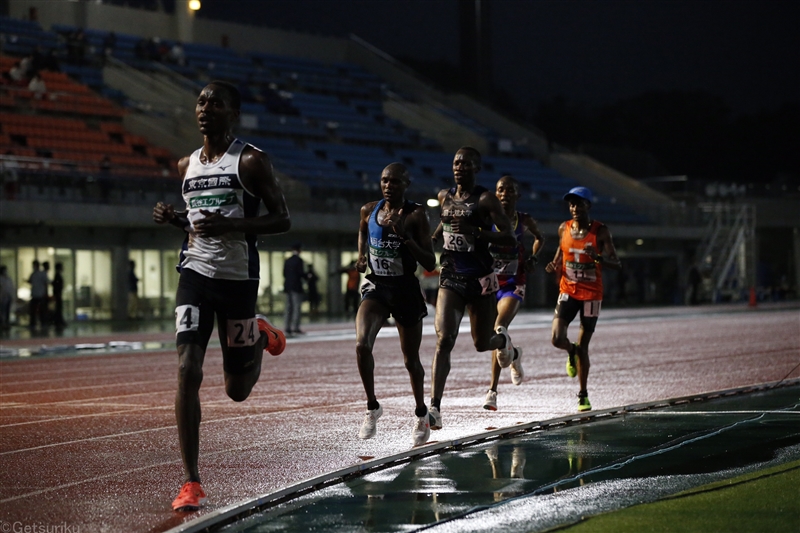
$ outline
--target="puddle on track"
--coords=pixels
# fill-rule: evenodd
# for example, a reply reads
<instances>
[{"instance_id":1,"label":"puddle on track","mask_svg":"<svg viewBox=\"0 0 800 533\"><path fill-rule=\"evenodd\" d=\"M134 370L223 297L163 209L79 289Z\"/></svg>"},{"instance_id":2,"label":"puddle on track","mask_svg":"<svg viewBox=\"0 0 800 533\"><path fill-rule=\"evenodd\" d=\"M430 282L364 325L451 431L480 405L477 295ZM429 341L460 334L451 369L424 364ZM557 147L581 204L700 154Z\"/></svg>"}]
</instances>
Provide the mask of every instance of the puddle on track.
<instances>
[{"instance_id":1,"label":"puddle on track","mask_svg":"<svg viewBox=\"0 0 800 533\"><path fill-rule=\"evenodd\" d=\"M431 528L435 531L539 531L577 520L582 515L604 512L659 498L727 477L800 458L800 384L765 391L638 412L529 433L520 437L500 439L445 452L367 474L302 496L220 529L226 532L329 531L397 532Z\"/></svg>"}]
</instances>

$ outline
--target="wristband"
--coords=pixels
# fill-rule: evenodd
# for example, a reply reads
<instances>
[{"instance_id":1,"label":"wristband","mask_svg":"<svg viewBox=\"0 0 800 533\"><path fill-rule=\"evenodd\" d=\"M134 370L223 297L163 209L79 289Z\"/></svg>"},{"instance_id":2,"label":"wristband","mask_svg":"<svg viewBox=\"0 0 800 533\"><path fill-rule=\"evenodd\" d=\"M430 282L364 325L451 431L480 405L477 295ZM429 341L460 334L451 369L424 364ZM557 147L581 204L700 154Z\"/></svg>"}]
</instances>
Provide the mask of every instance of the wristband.
<instances>
[{"instance_id":1,"label":"wristband","mask_svg":"<svg viewBox=\"0 0 800 533\"><path fill-rule=\"evenodd\" d=\"M533 255L529 258L535 263L533 264L538 264L538 258L534 255Z\"/></svg>"}]
</instances>

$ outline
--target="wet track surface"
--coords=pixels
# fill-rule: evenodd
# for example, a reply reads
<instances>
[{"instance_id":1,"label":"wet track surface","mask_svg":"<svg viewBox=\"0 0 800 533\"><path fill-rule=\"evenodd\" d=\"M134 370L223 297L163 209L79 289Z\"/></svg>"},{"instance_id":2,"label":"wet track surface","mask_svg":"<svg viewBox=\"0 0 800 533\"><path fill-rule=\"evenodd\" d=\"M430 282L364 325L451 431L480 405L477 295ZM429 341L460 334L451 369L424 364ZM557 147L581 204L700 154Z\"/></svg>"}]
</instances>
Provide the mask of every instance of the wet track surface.
<instances>
[{"instance_id":1,"label":"wet track surface","mask_svg":"<svg viewBox=\"0 0 800 533\"><path fill-rule=\"evenodd\" d=\"M498 438L413 461L318 490L222 529L227 532L263 533L277 531L352 531L393 532L443 528L456 531L497 529L496 517L503 517L502 531L541 531L576 521L583 515L640 503L773 463L800 459L800 383L794 386L646 410L628 412L581 423L558 424L549 428L532 428L530 435L508 438ZM586 493L592 494L593 505L581 505Z\"/></svg>"},{"instance_id":2,"label":"wet track surface","mask_svg":"<svg viewBox=\"0 0 800 533\"><path fill-rule=\"evenodd\" d=\"M218 510L323 474L410 449L413 402L396 335L385 329L376 345L376 392L385 409L375 439L361 441L356 437L366 403L356 368L352 324L310 326L304 338L291 339L284 356L266 358L261 378L248 401L235 404L224 395L219 348L212 347L207 355L201 396L202 406L200 469L210 504L197 513L173 513L169 507L183 480L173 409L177 369L171 333L124 333L71 339L35 339L3 342L3 352L22 348L40 354L42 346L122 341L163 343L165 347L140 350L96 349L91 353L69 352L0 359L0 523L52 526L63 524L81 531L166 531ZM747 308L731 306L678 309L622 311L604 310L591 347L592 365L589 388L595 410L800 377L800 314L796 306ZM516 344L524 347L525 382L515 388L506 373L501 377L497 413L481 409L489 378L489 356L473 351L467 330L459 335L442 406L445 427L430 438L446 441L518 424L547 420L576 413L577 382L564 374L564 355L549 345L551 312L521 314L509 329ZM427 318L421 350L429 392L430 364L435 344L431 322ZM499 472L511 471L508 441L498 442ZM538 479L535 456L526 453L525 478ZM591 451L602 441L601 433L583 441ZM491 471L485 449L474 451ZM505 492L499 486L485 493L486 498ZM507 485L521 481L505 473ZM627 415L628 424L644 417ZM424 501L420 512L433 513ZM580 434L570 438L580 444Z\"/></svg>"}]
</instances>

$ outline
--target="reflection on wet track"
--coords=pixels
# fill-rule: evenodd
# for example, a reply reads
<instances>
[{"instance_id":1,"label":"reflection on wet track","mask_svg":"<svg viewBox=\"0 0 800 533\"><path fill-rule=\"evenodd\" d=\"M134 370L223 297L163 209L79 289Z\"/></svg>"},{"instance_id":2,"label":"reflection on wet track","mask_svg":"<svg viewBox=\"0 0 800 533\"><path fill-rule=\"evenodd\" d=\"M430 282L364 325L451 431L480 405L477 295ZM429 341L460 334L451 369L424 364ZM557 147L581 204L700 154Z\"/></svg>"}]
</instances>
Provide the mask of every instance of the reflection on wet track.
<instances>
[{"instance_id":1,"label":"reflection on wet track","mask_svg":"<svg viewBox=\"0 0 800 533\"><path fill-rule=\"evenodd\" d=\"M350 531L393 532L432 528L437 531L539 531L575 521L582 515L599 513L654 499L764 466L800 458L800 383L771 390L698 402L687 402L654 410L633 411L588 422L562 425L512 438L501 438L473 446L458 448L358 477L300 497L221 530L260 533L276 531Z\"/></svg>"}]
</instances>

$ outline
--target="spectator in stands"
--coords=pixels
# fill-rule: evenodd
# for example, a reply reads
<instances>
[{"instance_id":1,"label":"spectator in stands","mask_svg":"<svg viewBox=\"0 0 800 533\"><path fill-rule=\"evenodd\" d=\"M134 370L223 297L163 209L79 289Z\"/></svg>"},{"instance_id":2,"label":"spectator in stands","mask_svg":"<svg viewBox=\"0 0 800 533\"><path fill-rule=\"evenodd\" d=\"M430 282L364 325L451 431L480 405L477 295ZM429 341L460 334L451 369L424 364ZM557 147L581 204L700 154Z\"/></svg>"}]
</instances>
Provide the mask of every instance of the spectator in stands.
<instances>
[{"instance_id":1,"label":"spectator in stands","mask_svg":"<svg viewBox=\"0 0 800 533\"><path fill-rule=\"evenodd\" d=\"M42 70L53 72L60 72L60 66L58 58L56 57L53 49L49 49L45 54L42 60L41 69Z\"/></svg>"},{"instance_id":2,"label":"spectator in stands","mask_svg":"<svg viewBox=\"0 0 800 533\"><path fill-rule=\"evenodd\" d=\"M390 315L394 317L406 368L410 378L415 404L415 416L412 428L413 446L425 445L430 435L430 424L424 398L424 370L419 357L419 349L422 336L422 320L428 313L416 275L418 263L429 271L435 268L436 261L430 238L430 228L427 213L422 205L406 200L405 193L410 183L408 171L402 163L391 163L382 172L380 183L383 199L364 204L360 212L357 271L363 273L369 264L370 272L362 290L362 301L356 317L356 350L358 369L367 398L367 409L358 437L366 440L376 435L376 422L383 412L375 393L373 347L378 334Z\"/></svg>"},{"instance_id":3,"label":"spectator in stands","mask_svg":"<svg viewBox=\"0 0 800 533\"><path fill-rule=\"evenodd\" d=\"M560 225L558 230L559 246L552 261L545 268L546 272L553 273L560 277L559 285L560 290L552 326L552 345L568 352L566 367L567 375L571 377L579 376L578 411L586 411L592 408L588 397L587 384L590 365L589 356L589 345L599 316L603 294L602 271L606 268L620 271L621 267L608 227L590 216L593 193L586 187L574 187L563 197L568 203L572 218ZM567 336L567 329L570 323L580 313L580 328L577 342L571 343Z\"/></svg>"},{"instance_id":4,"label":"spectator in stands","mask_svg":"<svg viewBox=\"0 0 800 533\"><path fill-rule=\"evenodd\" d=\"M45 271L41 269L41 266L38 260L34 260L32 264L33 268L33 272L29 277L28 282L31 286L31 296L29 304L29 328L33 330L37 326L37 318L42 326L47 325L47 312L48 286L50 282Z\"/></svg>"},{"instance_id":5,"label":"spectator in stands","mask_svg":"<svg viewBox=\"0 0 800 533\"><path fill-rule=\"evenodd\" d=\"M262 95L261 99L271 113L286 115L299 115L299 110L294 107L288 98L284 98L282 94L274 88L272 83L270 86L266 87L262 90Z\"/></svg>"},{"instance_id":6,"label":"spectator in stands","mask_svg":"<svg viewBox=\"0 0 800 533\"><path fill-rule=\"evenodd\" d=\"M112 56L116 47L117 38L115 32L111 31L106 36L103 41L103 62L107 58Z\"/></svg>"},{"instance_id":7,"label":"spectator in stands","mask_svg":"<svg viewBox=\"0 0 800 533\"><path fill-rule=\"evenodd\" d=\"M24 85L26 81L26 73L20 60L10 67L9 72L3 73L3 78L5 82L15 85Z\"/></svg>"},{"instance_id":8,"label":"spectator in stands","mask_svg":"<svg viewBox=\"0 0 800 533\"><path fill-rule=\"evenodd\" d=\"M111 162L110 158L106 153L101 160L99 165L100 173L101 177L107 178L110 176L111 166Z\"/></svg>"},{"instance_id":9,"label":"spectator in stands","mask_svg":"<svg viewBox=\"0 0 800 533\"><path fill-rule=\"evenodd\" d=\"M139 318L138 301L138 287L139 279L136 274L136 265L135 261L131 260L129 262L129 267L127 275L128 295L128 320L135 320Z\"/></svg>"},{"instance_id":10,"label":"spectator in stands","mask_svg":"<svg viewBox=\"0 0 800 533\"><path fill-rule=\"evenodd\" d=\"M55 264L55 273L52 283L54 306L53 319L53 323L57 329L63 329L67 324L63 315L63 292L64 288L63 269L63 264L59 262Z\"/></svg>"},{"instance_id":11,"label":"spectator in stands","mask_svg":"<svg viewBox=\"0 0 800 533\"><path fill-rule=\"evenodd\" d=\"M7 267L3 264L0 268L0 327L3 331L9 329L11 324L10 319L10 312L13 304L16 299L16 289L13 281L7 273Z\"/></svg>"},{"instance_id":12,"label":"spectator in stands","mask_svg":"<svg viewBox=\"0 0 800 533\"><path fill-rule=\"evenodd\" d=\"M203 136L203 145L178 163L187 210L177 213L173 206L159 201L154 208L153 219L158 224L171 224L187 234L184 242L176 300L176 340L178 356L178 385L175 407L181 453L186 479L172 505L174 511L196 510L204 504L206 495L201 485L198 465L201 409L199 395L207 346L216 320L223 361L225 391L231 399L240 403L248 397L260 376L263 351L278 355L285 349L285 335L255 310L258 295L259 257L255 244L257 235L282 233L289 230L291 223L284 195L273 173L271 162L264 152L235 138L232 131L240 115L241 99L234 85L220 81L213 81L200 92L195 105L197 123ZM264 215L258 215L260 203L266 208Z\"/></svg>"},{"instance_id":13,"label":"spectator in stands","mask_svg":"<svg viewBox=\"0 0 800 533\"><path fill-rule=\"evenodd\" d=\"M300 330L300 321L301 307L304 295L303 281L305 277L305 270L302 258L300 257L301 247L301 243L295 243L292 247L292 254L284 263L283 271L284 279L284 292L286 296L285 321L285 333L291 335L305 333Z\"/></svg>"},{"instance_id":14,"label":"spectator in stands","mask_svg":"<svg viewBox=\"0 0 800 533\"><path fill-rule=\"evenodd\" d=\"M315 272L313 264L309 263L306 271L305 278L308 290L308 298L310 309L310 316L313 318L317 316L320 303L321 303L321 297L318 287L319 275Z\"/></svg>"},{"instance_id":15,"label":"spectator in stands","mask_svg":"<svg viewBox=\"0 0 800 533\"><path fill-rule=\"evenodd\" d=\"M442 429L441 402L450 368L450 358L465 311L469 313L473 343L478 352L498 350L497 358L503 367L509 366L515 353L510 337L504 327L494 327L497 315L496 294L498 287L497 277L493 269L493 259L489 251L489 244L513 246L516 242L509 219L495 193L477 184L477 175L481 168L481 154L473 147L462 147L455 154L452 165L455 187L439 191L438 198L441 209L441 223L432 236L437 242L441 234L443 246L439 290L434 323L437 335L437 343L433 361L431 396L431 429Z\"/></svg>"},{"instance_id":16,"label":"spectator in stands","mask_svg":"<svg viewBox=\"0 0 800 533\"><path fill-rule=\"evenodd\" d=\"M169 52L168 56L168 60L173 63L181 66L185 66L186 62L185 53L182 43L180 41L176 41L173 45Z\"/></svg>"},{"instance_id":17,"label":"spectator in stands","mask_svg":"<svg viewBox=\"0 0 800 533\"><path fill-rule=\"evenodd\" d=\"M489 245L489 250L494 260L494 270L497 276L499 289L496 294L497 300L497 318L495 322L495 329L501 326L508 329L519 310L525 297L526 283L526 274L533 271L538 260L538 254L544 244L544 238L535 220L528 214L516 210L516 205L520 195L519 184L513 176L507 175L500 178L496 184L495 194L503 207L505 214L512 223L512 229L517 241L514 246ZM498 358L499 354L496 350L492 357L491 382L484 404L484 409L497 410L497 388L501 371L501 366ZM522 350L518 347L509 367L513 385L520 385L524 376L522 365ZM534 237L530 256L526 259L523 240L526 232Z\"/></svg>"},{"instance_id":18,"label":"spectator in stands","mask_svg":"<svg viewBox=\"0 0 800 533\"><path fill-rule=\"evenodd\" d=\"M78 29L75 31L70 33L67 38L67 48L68 58L70 62L79 65L83 65L87 44L86 36L82 29Z\"/></svg>"},{"instance_id":19,"label":"spectator in stands","mask_svg":"<svg viewBox=\"0 0 800 533\"><path fill-rule=\"evenodd\" d=\"M149 60L149 50L150 46L149 43L150 39L143 38L139 40L136 44L134 49L135 57L142 60Z\"/></svg>"},{"instance_id":20,"label":"spectator in stands","mask_svg":"<svg viewBox=\"0 0 800 533\"><path fill-rule=\"evenodd\" d=\"M356 266L356 261L352 261L349 265L344 266L339 269L339 272L347 275L346 287L344 295L344 309L346 314L351 313L355 315L357 312L359 304L359 290L360 274Z\"/></svg>"},{"instance_id":21,"label":"spectator in stands","mask_svg":"<svg viewBox=\"0 0 800 533\"><path fill-rule=\"evenodd\" d=\"M47 87L44 81L41 76L40 72L36 71L32 76L28 84L28 90L33 93L34 98L41 99L47 91Z\"/></svg>"},{"instance_id":22,"label":"spectator in stands","mask_svg":"<svg viewBox=\"0 0 800 533\"><path fill-rule=\"evenodd\" d=\"M154 61L163 62L167 57L170 51L169 47L158 36L154 36L151 42L151 59Z\"/></svg>"},{"instance_id":23,"label":"spectator in stands","mask_svg":"<svg viewBox=\"0 0 800 533\"><path fill-rule=\"evenodd\" d=\"M19 64L23 74L23 79L29 79L32 75L34 73L35 67L34 57L33 54L29 54L21 59Z\"/></svg>"}]
</instances>

